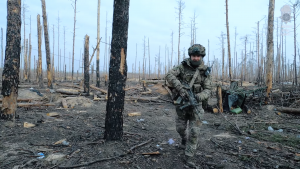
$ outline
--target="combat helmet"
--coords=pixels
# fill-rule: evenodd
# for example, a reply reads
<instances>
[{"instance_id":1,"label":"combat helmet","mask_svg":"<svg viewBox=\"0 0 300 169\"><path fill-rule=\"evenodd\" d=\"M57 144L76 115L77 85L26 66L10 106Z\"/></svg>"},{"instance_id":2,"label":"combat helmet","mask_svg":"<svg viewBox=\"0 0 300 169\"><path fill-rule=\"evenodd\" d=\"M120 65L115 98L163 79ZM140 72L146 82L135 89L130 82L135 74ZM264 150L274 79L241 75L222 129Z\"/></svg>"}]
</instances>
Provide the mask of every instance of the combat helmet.
<instances>
[{"instance_id":1,"label":"combat helmet","mask_svg":"<svg viewBox=\"0 0 300 169\"><path fill-rule=\"evenodd\" d=\"M192 45L190 48L189 46L188 52L189 56L193 55L197 55L197 56L199 55L203 57L206 55L205 48L205 47L199 44L196 44Z\"/></svg>"}]
</instances>

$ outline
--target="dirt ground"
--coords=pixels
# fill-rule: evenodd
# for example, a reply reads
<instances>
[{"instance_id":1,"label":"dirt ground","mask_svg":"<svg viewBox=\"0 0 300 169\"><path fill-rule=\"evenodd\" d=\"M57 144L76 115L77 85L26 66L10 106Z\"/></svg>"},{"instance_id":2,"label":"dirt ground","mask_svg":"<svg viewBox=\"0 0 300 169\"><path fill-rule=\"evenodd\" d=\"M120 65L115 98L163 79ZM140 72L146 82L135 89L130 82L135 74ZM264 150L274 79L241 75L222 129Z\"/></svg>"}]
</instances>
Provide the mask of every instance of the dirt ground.
<instances>
[{"instance_id":1,"label":"dirt ground","mask_svg":"<svg viewBox=\"0 0 300 169\"><path fill-rule=\"evenodd\" d=\"M151 101L133 100L125 101L123 121L124 136L122 141L107 141L103 140L105 120L106 101L93 101L94 96L81 96L72 98L58 93L52 93L47 90L40 90L43 96L39 96L27 88L23 88L18 91L21 98L35 98L54 103L56 106L25 108L18 108L15 128L8 125L4 120L0 120L0 169L59 168L104 169L135 169L180 169L187 168L183 162L184 152L177 147L181 140L175 126L175 108L167 91L162 87L162 83L154 84L148 84L147 88L153 90L151 94L141 95L141 87L139 83L129 79L127 87L136 87L125 92L126 96L159 97L159 99ZM274 111L275 106L269 105L251 106L251 113L234 114L230 113L213 113L206 110L203 120L198 149L194 157L196 164L201 168L245 168L249 169L262 168L276 168L293 169L300 168L300 116ZM70 108L66 109L62 108L61 100L64 96ZM36 126L28 128L23 127L25 122L34 124ZM128 116L128 113L141 112L140 116ZM217 103L215 96L210 101L211 106ZM57 113L56 117L50 117L48 113ZM267 131L270 125L275 131ZM55 88L66 88L68 87L55 86ZM107 89L103 85L100 89ZM42 152L44 156L37 154ZM157 154L148 155L154 152Z\"/></svg>"}]
</instances>

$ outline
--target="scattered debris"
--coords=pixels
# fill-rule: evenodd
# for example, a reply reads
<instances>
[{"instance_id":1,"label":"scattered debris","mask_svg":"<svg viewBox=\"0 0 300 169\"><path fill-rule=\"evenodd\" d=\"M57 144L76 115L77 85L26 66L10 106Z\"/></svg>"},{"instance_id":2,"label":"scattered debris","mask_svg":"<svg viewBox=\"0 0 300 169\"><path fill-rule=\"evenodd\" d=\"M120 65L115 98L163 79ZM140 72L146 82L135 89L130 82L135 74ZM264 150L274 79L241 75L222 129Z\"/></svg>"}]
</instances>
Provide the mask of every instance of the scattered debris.
<instances>
[{"instance_id":1,"label":"scattered debris","mask_svg":"<svg viewBox=\"0 0 300 169\"><path fill-rule=\"evenodd\" d=\"M25 122L24 123L24 128L30 128L36 126L36 125L31 123Z\"/></svg>"},{"instance_id":2,"label":"scattered debris","mask_svg":"<svg viewBox=\"0 0 300 169\"><path fill-rule=\"evenodd\" d=\"M128 116L141 116L141 112L134 112L132 113L128 113Z\"/></svg>"}]
</instances>

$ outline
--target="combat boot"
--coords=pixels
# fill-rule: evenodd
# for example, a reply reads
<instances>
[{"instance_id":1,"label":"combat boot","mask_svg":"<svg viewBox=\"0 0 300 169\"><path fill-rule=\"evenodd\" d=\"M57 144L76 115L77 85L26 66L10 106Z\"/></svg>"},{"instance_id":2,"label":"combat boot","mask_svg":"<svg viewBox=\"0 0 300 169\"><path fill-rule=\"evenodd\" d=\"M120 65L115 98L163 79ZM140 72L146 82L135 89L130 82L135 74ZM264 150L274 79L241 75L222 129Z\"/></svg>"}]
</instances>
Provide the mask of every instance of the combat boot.
<instances>
[{"instance_id":1,"label":"combat boot","mask_svg":"<svg viewBox=\"0 0 300 169\"><path fill-rule=\"evenodd\" d=\"M195 164L192 159L194 157L185 155L185 165L186 165L191 168L196 168L197 169L198 168Z\"/></svg>"},{"instance_id":2,"label":"combat boot","mask_svg":"<svg viewBox=\"0 0 300 169\"><path fill-rule=\"evenodd\" d=\"M185 150L186 146L186 139L182 139L181 143L182 144L177 147L180 149L181 149Z\"/></svg>"}]
</instances>

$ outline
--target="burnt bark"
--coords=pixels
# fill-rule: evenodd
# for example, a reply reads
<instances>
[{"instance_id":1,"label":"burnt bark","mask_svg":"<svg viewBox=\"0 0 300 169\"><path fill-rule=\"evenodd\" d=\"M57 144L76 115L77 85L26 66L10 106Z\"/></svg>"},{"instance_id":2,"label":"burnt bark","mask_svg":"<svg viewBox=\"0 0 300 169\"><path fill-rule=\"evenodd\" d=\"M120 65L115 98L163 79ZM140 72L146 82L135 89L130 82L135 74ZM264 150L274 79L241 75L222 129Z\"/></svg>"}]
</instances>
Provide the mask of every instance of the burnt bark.
<instances>
[{"instance_id":1,"label":"burnt bark","mask_svg":"<svg viewBox=\"0 0 300 169\"><path fill-rule=\"evenodd\" d=\"M42 39L41 38L41 30L42 28L40 22L40 15L37 15L37 21L38 37L38 57L37 70L38 80L39 88L43 88L43 84L42 71L42 58L41 43Z\"/></svg>"},{"instance_id":2,"label":"burnt bark","mask_svg":"<svg viewBox=\"0 0 300 169\"><path fill-rule=\"evenodd\" d=\"M269 8L268 19L268 23L267 42L267 80L266 82L267 86L267 90L266 95L265 102L268 103L270 98L269 97L272 87L272 79L273 73L272 69L273 65L274 51L273 32L274 24L274 16L275 0L269 0Z\"/></svg>"},{"instance_id":3,"label":"burnt bark","mask_svg":"<svg viewBox=\"0 0 300 169\"><path fill-rule=\"evenodd\" d=\"M89 96L89 37L87 34L85 37L84 53L84 93L87 93Z\"/></svg>"},{"instance_id":4,"label":"burnt bark","mask_svg":"<svg viewBox=\"0 0 300 169\"><path fill-rule=\"evenodd\" d=\"M7 24L6 41L5 60L4 69L2 75L2 85L3 105L2 105L0 117L10 120L14 120L17 107L17 103L18 89L19 81L20 59L20 54L21 50L20 46L21 42L21 0L7 0Z\"/></svg>"},{"instance_id":5,"label":"burnt bark","mask_svg":"<svg viewBox=\"0 0 300 169\"><path fill-rule=\"evenodd\" d=\"M229 29L228 14L228 0L226 0L226 22L227 34L228 50L228 58L229 70L229 74L230 84L231 82L232 76L231 63L231 59L230 44L230 38Z\"/></svg>"},{"instance_id":6,"label":"burnt bark","mask_svg":"<svg viewBox=\"0 0 300 169\"><path fill-rule=\"evenodd\" d=\"M25 42L25 46L24 61L24 71L23 74L24 72L23 76L26 83L28 80L28 61L27 57L28 49L28 39L26 39Z\"/></svg>"},{"instance_id":7,"label":"burnt bark","mask_svg":"<svg viewBox=\"0 0 300 169\"><path fill-rule=\"evenodd\" d=\"M100 43L97 49L97 53L96 68L96 87L100 87L100 73L99 69L100 65ZM100 39L100 0L98 0L97 18L97 43Z\"/></svg>"},{"instance_id":8,"label":"burnt bark","mask_svg":"<svg viewBox=\"0 0 300 169\"><path fill-rule=\"evenodd\" d=\"M1 68L3 68L4 67L3 62L3 28L1 28Z\"/></svg>"},{"instance_id":9,"label":"burnt bark","mask_svg":"<svg viewBox=\"0 0 300 169\"><path fill-rule=\"evenodd\" d=\"M53 88L52 83L51 68L50 51L49 40L48 31L47 20L46 7L45 0L42 0L42 5L43 17L44 33L45 42L46 54L47 70L47 78L48 82L47 84L48 88L52 89Z\"/></svg>"},{"instance_id":10,"label":"burnt bark","mask_svg":"<svg viewBox=\"0 0 300 169\"><path fill-rule=\"evenodd\" d=\"M118 140L122 139L123 135L123 114L124 108L125 88L127 76L127 65L126 61L127 47L128 34L129 12L129 0L114 0L113 28L112 30L111 53L109 71L108 99L106 108L105 129L104 139L109 140Z\"/></svg>"}]
</instances>

